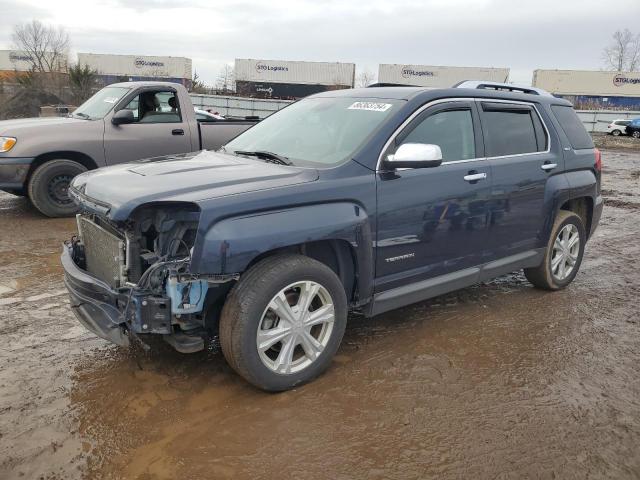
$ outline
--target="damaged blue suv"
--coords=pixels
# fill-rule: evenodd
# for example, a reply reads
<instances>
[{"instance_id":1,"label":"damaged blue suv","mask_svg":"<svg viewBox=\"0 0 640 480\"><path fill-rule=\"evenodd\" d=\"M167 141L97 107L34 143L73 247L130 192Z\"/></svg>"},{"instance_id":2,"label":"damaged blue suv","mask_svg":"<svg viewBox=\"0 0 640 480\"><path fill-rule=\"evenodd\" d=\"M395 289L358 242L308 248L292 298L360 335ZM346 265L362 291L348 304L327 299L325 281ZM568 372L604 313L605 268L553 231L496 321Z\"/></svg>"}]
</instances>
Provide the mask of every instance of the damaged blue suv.
<instances>
[{"instance_id":1,"label":"damaged blue suv","mask_svg":"<svg viewBox=\"0 0 640 480\"><path fill-rule=\"evenodd\" d=\"M81 174L74 179L69 193L82 210L77 217L78 234L63 245L62 262L72 307L80 322L97 335L121 346L158 335L180 352L202 351L209 336L218 335L225 358L240 375L261 389L280 392L315 378L328 367L343 337L349 310L372 316L520 269L536 287L551 290L563 289L576 277L587 241L597 227L602 211L600 155L569 103L540 90L479 82L465 82L457 88L436 90L408 87L383 87L326 92L306 98L278 112L240 135L216 152L207 151L124 164Z\"/></svg>"}]
</instances>

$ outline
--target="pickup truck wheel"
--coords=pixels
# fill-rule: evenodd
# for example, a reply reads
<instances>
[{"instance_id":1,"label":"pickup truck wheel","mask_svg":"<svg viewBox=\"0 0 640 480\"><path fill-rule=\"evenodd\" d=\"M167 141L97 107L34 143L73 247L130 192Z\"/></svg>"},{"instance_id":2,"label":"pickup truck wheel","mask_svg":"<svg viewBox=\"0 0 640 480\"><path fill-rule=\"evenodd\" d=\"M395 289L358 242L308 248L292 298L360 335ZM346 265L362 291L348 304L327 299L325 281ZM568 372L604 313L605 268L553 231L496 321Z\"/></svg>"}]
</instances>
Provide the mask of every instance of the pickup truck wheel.
<instances>
[{"instance_id":1,"label":"pickup truck wheel","mask_svg":"<svg viewBox=\"0 0 640 480\"><path fill-rule=\"evenodd\" d=\"M259 388L269 391L283 391L311 380L326 370L338 348L345 330L347 315L347 301L343 285L333 271L325 265L313 259L300 255L288 254L269 257L258 263L245 273L230 292L222 311L220 322L220 338L223 354L233 369L248 381Z\"/></svg>"},{"instance_id":2,"label":"pickup truck wheel","mask_svg":"<svg viewBox=\"0 0 640 480\"><path fill-rule=\"evenodd\" d=\"M580 267L586 242L586 233L581 217L572 212L561 210L558 214L551 233L542 264L535 268L524 269L525 276L536 287L549 290L558 290L564 288L573 281Z\"/></svg>"},{"instance_id":3,"label":"pickup truck wheel","mask_svg":"<svg viewBox=\"0 0 640 480\"><path fill-rule=\"evenodd\" d=\"M77 207L70 198L67 193L68 188L71 181L75 176L86 171L86 167L77 162L66 159L59 159L49 161L38 167L31 176L28 186L28 194L31 201L38 210L45 215L51 217L64 217L74 215L77 211Z\"/></svg>"}]
</instances>

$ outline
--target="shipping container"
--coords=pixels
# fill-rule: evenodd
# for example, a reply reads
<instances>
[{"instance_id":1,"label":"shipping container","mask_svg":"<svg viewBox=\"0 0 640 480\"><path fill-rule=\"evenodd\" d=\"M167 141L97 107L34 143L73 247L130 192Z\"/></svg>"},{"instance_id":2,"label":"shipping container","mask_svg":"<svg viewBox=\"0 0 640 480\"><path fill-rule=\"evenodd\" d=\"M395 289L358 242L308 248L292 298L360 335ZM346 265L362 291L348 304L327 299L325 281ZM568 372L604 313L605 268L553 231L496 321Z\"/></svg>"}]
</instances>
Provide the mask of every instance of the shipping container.
<instances>
[{"instance_id":1,"label":"shipping container","mask_svg":"<svg viewBox=\"0 0 640 480\"><path fill-rule=\"evenodd\" d=\"M466 80L480 80L504 83L508 81L509 73L509 68L471 67L438 66L395 64L379 64L378 83L411 85L440 88L447 88Z\"/></svg>"},{"instance_id":2,"label":"shipping container","mask_svg":"<svg viewBox=\"0 0 640 480\"><path fill-rule=\"evenodd\" d=\"M353 87L355 74L355 64L348 63L309 62L273 60L235 59L235 81L320 85Z\"/></svg>"},{"instance_id":3,"label":"shipping container","mask_svg":"<svg viewBox=\"0 0 640 480\"><path fill-rule=\"evenodd\" d=\"M579 71L575 70L540 70L534 70L532 84L536 87L541 88L557 95L592 96L629 97L640 97L640 72Z\"/></svg>"},{"instance_id":4,"label":"shipping container","mask_svg":"<svg viewBox=\"0 0 640 480\"><path fill-rule=\"evenodd\" d=\"M0 50L0 71L29 71L32 66L32 62L30 54L28 52L12 50Z\"/></svg>"},{"instance_id":5,"label":"shipping container","mask_svg":"<svg viewBox=\"0 0 640 480\"><path fill-rule=\"evenodd\" d=\"M258 82L236 81L236 91L238 95L254 98L298 99L317 93L332 90L350 88L346 86L334 85L307 84L291 83Z\"/></svg>"},{"instance_id":6,"label":"shipping container","mask_svg":"<svg viewBox=\"0 0 640 480\"><path fill-rule=\"evenodd\" d=\"M86 65L95 70L101 75L130 77L151 78L167 78L192 79L192 60L184 57L120 55L85 53L78 53L78 63L83 66Z\"/></svg>"}]
</instances>

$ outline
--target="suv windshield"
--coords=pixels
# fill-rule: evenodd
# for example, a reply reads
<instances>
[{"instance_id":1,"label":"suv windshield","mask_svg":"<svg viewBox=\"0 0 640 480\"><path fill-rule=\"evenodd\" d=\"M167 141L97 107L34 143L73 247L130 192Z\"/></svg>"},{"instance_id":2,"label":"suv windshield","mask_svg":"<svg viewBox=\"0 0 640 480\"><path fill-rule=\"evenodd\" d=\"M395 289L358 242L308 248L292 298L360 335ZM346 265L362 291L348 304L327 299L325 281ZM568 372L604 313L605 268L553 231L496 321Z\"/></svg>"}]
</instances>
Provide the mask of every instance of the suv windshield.
<instances>
[{"instance_id":1,"label":"suv windshield","mask_svg":"<svg viewBox=\"0 0 640 480\"><path fill-rule=\"evenodd\" d=\"M102 119L114 106L129 90L128 88L120 87L106 87L95 94L75 110L71 115L75 117L87 119Z\"/></svg>"},{"instance_id":2,"label":"suv windshield","mask_svg":"<svg viewBox=\"0 0 640 480\"><path fill-rule=\"evenodd\" d=\"M332 167L350 158L356 150L392 112L398 108L402 101L393 99L336 97L337 98L317 97L302 100L268 117L224 146L225 152L266 152L286 158L295 165L306 165L321 167Z\"/></svg>"}]
</instances>

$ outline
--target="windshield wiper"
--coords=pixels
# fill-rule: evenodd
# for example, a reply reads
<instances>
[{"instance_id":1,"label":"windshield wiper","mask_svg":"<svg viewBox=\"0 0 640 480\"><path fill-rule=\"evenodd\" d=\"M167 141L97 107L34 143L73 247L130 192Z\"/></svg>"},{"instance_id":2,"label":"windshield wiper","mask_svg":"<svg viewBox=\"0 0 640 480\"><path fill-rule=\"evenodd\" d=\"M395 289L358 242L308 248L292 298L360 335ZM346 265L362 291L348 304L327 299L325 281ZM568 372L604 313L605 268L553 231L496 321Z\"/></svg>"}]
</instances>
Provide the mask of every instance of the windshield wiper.
<instances>
[{"instance_id":1,"label":"windshield wiper","mask_svg":"<svg viewBox=\"0 0 640 480\"><path fill-rule=\"evenodd\" d=\"M250 156L254 156L264 160L270 163L274 163L284 165L294 165L287 157L271 152L265 151L241 151L237 150L239 151L234 151L234 154L239 155Z\"/></svg>"}]
</instances>

